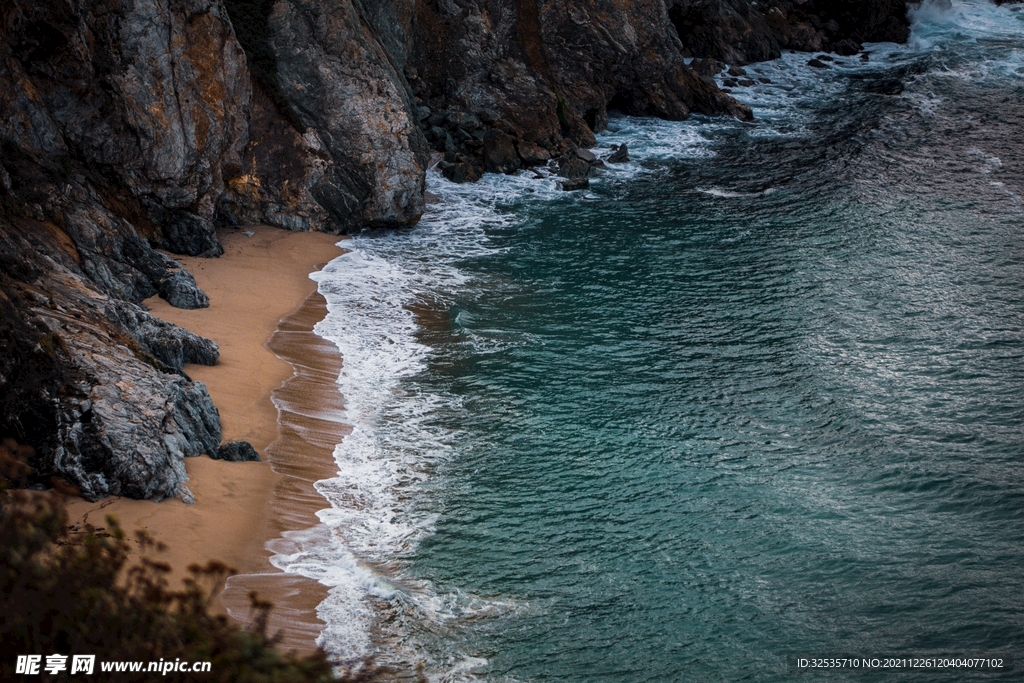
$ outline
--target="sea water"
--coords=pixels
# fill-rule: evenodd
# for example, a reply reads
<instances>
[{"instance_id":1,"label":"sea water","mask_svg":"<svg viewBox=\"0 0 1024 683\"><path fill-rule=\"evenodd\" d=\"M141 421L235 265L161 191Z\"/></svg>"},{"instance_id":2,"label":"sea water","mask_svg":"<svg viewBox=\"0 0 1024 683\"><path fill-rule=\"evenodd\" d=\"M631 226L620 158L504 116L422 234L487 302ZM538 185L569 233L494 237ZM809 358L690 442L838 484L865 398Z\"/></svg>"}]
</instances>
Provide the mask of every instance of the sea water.
<instances>
[{"instance_id":1,"label":"sea water","mask_svg":"<svg viewBox=\"0 0 1024 683\"><path fill-rule=\"evenodd\" d=\"M758 84L732 93L755 110L756 123L696 116L682 123L614 116L598 139L601 156L625 141L633 161L611 167L582 192L562 193L553 177L526 172L459 186L430 172L427 187L440 198L412 231L366 231L343 243L348 252L315 275L330 312L315 331L338 344L345 364L338 382L354 432L334 451L340 474L317 485L327 501L318 527L292 534L293 548L273 562L332 586L318 612L327 625L320 642L339 658L374 653L380 662L422 663L433 681L789 681L786 654L1024 654L1024 8L962 0L945 9L927 3L917 12L908 45L868 44L868 59L836 56L829 69L813 69L804 53L746 67ZM994 680L993 673L924 674L930 680ZM814 680L849 680L850 674L815 675Z\"/></svg>"}]
</instances>

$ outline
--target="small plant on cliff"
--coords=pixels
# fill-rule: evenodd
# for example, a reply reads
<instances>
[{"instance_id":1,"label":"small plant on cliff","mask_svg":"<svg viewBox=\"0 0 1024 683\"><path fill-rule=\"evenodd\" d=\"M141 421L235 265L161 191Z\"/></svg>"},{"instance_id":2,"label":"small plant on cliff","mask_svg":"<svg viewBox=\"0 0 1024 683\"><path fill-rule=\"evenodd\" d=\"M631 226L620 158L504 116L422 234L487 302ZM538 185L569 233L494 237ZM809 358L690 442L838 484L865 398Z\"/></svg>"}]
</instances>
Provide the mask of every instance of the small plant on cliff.
<instances>
[{"instance_id":1,"label":"small plant on cliff","mask_svg":"<svg viewBox=\"0 0 1024 683\"><path fill-rule=\"evenodd\" d=\"M333 681L368 683L385 680L384 673L364 663L336 676L323 652L303 657L279 651L276 640L267 634L267 615L271 606L251 595L256 617L251 628L244 628L221 616L209 614L211 596L230 571L220 562L190 567L191 575L180 592L168 589L169 566L144 555L140 564L126 569L129 545L115 520L108 518L109 533L88 532L82 540L74 541L66 535L67 518L61 498L57 494L21 490L0 493L0 595L4 595L0 617L0 679L13 680L17 655L96 654L96 661L210 661L211 672L202 674L169 672L159 678L168 681L200 680L229 682L278 683ZM153 680L154 673L117 673L117 681ZM145 534L139 536L144 550L160 549L160 545ZM78 680L67 671L47 678Z\"/></svg>"}]
</instances>

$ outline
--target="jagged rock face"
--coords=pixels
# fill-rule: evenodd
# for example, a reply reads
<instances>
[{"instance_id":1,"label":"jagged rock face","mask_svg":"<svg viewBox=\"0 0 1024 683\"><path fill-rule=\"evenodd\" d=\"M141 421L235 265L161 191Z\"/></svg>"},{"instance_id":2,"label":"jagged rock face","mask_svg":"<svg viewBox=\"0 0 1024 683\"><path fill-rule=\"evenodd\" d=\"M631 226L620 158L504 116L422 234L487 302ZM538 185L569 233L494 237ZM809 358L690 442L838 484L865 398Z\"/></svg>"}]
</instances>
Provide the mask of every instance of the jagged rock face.
<instances>
[{"instance_id":1,"label":"jagged rock face","mask_svg":"<svg viewBox=\"0 0 1024 683\"><path fill-rule=\"evenodd\" d=\"M217 364L219 357L219 347L213 342L175 325L154 317L138 305L116 300L110 300L103 309L108 318L130 334L147 353L162 364L161 370L182 373L185 363L213 366Z\"/></svg>"},{"instance_id":2,"label":"jagged rock face","mask_svg":"<svg viewBox=\"0 0 1024 683\"><path fill-rule=\"evenodd\" d=\"M312 188L317 187L333 161L313 128L301 134L296 123L283 116L262 86L254 90L253 106L250 112L250 143L246 148L242 167L230 167L226 191L218 205L218 219L228 225L265 224L298 231L333 229L328 212L313 195ZM287 103L280 99L281 106L286 107Z\"/></svg>"},{"instance_id":3,"label":"jagged rock face","mask_svg":"<svg viewBox=\"0 0 1024 683\"><path fill-rule=\"evenodd\" d=\"M709 114L725 113L748 119L751 111L717 89L714 83L699 79L684 64L682 48L662 0L637 0L626 4L612 0L493 0L481 3L464 0L418 0L410 24L413 38L405 71L417 100L420 121L433 148L445 154L445 174L454 179L473 178L474 160L487 157L485 136L494 128L532 151L520 160L527 165L535 162L534 145L558 154L571 143L587 146L594 144L593 132L604 129L609 109L681 120L693 112Z\"/></svg>"},{"instance_id":4,"label":"jagged rock face","mask_svg":"<svg viewBox=\"0 0 1024 683\"><path fill-rule=\"evenodd\" d=\"M408 225L417 222L423 211L424 172L429 156L426 143L408 108L404 84L390 63L387 54L350 1L281 0L275 4L269 22L281 91L307 129L315 129L334 162L313 189L313 194L343 228L350 229L369 224Z\"/></svg>"},{"instance_id":5,"label":"jagged rock face","mask_svg":"<svg viewBox=\"0 0 1024 683\"><path fill-rule=\"evenodd\" d=\"M634 115L650 115L671 119L684 119L693 111L706 114L730 113L745 118L750 112L714 87L700 81L683 63L680 43L662 0L634 0L626 4L609 0L537 0L543 52L551 78L573 109L580 112L591 131L600 131L606 126L608 105Z\"/></svg>"},{"instance_id":6,"label":"jagged rock face","mask_svg":"<svg viewBox=\"0 0 1024 683\"><path fill-rule=\"evenodd\" d=\"M782 49L806 51L834 50L846 54L855 53L863 42L876 41L905 42L910 34L905 0L762 0L756 3L749 0L669 0L669 13L688 56L709 57L732 64L741 64L778 58Z\"/></svg>"},{"instance_id":7,"label":"jagged rock face","mask_svg":"<svg viewBox=\"0 0 1024 683\"><path fill-rule=\"evenodd\" d=\"M133 304L109 298L97 290L82 267L83 258L56 224L0 217L0 383L0 432L36 447L35 480L43 484L56 476L77 486L85 498L94 499L115 493L138 498L190 497L182 458L216 450L220 441L220 419L205 387L180 373L180 364L192 360L215 361L216 349L210 342L152 317ZM135 331L137 339L125 332L123 325Z\"/></svg>"},{"instance_id":8,"label":"jagged rock face","mask_svg":"<svg viewBox=\"0 0 1024 683\"><path fill-rule=\"evenodd\" d=\"M106 175L128 191L140 206L139 228L150 230L154 242L183 253L217 252L212 220L217 199L224 189L223 166L238 163L247 140L246 113L251 98L244 58L220 0L117 0L94 5L63 0L47 2L12 0L3 11L6 51L1 56L1 101L10 116L0 123L0 135L27 150L39 150L53 157L70 157ZM186 230L174 230L173 225L185 222Z\"/></svg>"}]
</instances>

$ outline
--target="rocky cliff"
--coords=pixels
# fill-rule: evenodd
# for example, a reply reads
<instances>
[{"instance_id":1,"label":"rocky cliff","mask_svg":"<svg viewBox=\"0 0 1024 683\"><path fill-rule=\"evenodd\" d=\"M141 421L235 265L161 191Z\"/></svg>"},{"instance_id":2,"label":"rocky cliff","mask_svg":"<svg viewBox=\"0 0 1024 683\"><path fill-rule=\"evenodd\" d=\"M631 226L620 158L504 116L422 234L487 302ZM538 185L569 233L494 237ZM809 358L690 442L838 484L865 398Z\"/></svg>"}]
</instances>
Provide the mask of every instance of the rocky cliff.
<instances>
[{"instance_id":1,"label":"rocky cliff","mask_svg":"<svg viewBox=\"0 0 1024 683\"><path fill-rule=\"evenodd\" d=\"M910 34L905 0L761 0L755 3L748 0L669 0L669 13L689 56L708 57L734 65L779 58L783 49L802 51L832 51L848 55L858 53L863 42L905 42Z\"/></svg>"},{"instance_id":2,"label":"rocky cliff","mask_svg":"<svg viewBox=\"0 0 1024 683\"><path fill-rule=\"evenodd\" d=\"M145 497L189 496L182 457L220 450L220 420L204 386L187 378L184 363L216 363L216 345L148 316L140 302L157 294L178 307L206 307L206 296L169 253L218 257L217 227L262 223L294 230L347 231L368 225L409 226L422 215L425 171L433 156L452 180L465 181L534 164L557 163L564 175L587 175L586 149L606 123L609 109L680 120L696 112L751 118L751 111L687 68L684 56L714 56L734 63L769 58L783 48L823 49L850 41L902 38L906 23L901 2L747 2L740 0L53 0L6 0L0 10L0 433L34 449L32 484L67 481L91 498L112 494Z\"/></svg>"}]
</instances>

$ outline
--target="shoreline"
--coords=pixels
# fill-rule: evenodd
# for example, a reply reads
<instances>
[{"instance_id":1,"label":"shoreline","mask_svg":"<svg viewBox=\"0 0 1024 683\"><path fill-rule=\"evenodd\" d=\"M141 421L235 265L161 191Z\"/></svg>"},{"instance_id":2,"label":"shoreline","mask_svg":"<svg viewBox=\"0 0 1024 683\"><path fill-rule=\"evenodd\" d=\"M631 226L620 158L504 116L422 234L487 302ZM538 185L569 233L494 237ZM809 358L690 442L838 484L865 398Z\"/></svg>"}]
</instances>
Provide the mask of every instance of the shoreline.
<instances>
[{"instance_id":1,"label":"shoreline","mask_svg":"<svg viewBox=\"0 0 1024 683\"><path fill-rule=\"evenodd\" d=\"M283 648L301 650L312 646L325 624L317 617L316 608L327 598L328 588L312 579L282 572L270 563L271 554L291 551L293 543L284 536L288 532L302 532L321 524L315 513L330 507L330 503L313 487L317 481L336 477L338 468L333 456L335 447L352 429L343 419L343 400L336 383L342 366L340 354L334 344L313 332L313 327L327 316L327 302L317 291L308 296L300 307L282 319L266 345L278 358L289 363L293 369L293 375L272 392L272 400L278 411L279 436L267 449L265 458L279 477L267 502L269 535L259 564L250 572L237 574L229 579L221 595L227 613L244 622L249 606L248 593L254 590L276 605L268 623L270 632L281 632Z\"/></svg>"},{"instance_id":2,"label":"shoreline","mask_svg":"<svg viewBox=\"0 0 1024 683\"><path fill-rule=\"evenodd\" d=\"M220 414L224 441L248 440L261 455L260 463L218 461L204 455L185 459L189 487L197 499L191 506L173 498L159 502L112 497L92 503L73 497L66 502L71 526L88 522L102 528L107 515L113 514L134 544L134 531L143 529L168 547L158 558L171 564L170 587L179 586L189 564L220 560L244 576L262 576L243 591L244 610L223 591L214 596L213 609L244 621L248 608L247 590L258 590L261 598L275 603L270 632L283 631L285 649L312 651L311 628L321 628L314 609L326 595L326 588L312 580L282 574L269 563L267 544L286 530L306 528L318 522L308 500L293 508L294 497L308 476L333 476L337 471L331 454L317 467L307 461L323 456L322 448L312 457L288 446L292 432L286 411L279 411L277 395L310 365L335 374L328 381L334 397L325 392L293 396L293 407L305 413L321 408L315 401L334 398L323 405L340 410L342 398L333 385L342 362L335 346L313 334L311 327L325 315L327 306L309 275L340 254L339 236L261 226L247 228L252 237L234 229L219 233L226 253L219 258L177 257L211 298L209 309L179 310L157 298L145 300L152 314L217 342L222 356L215 367L187 365L185 370L192 379L205 383ZM285 344L286 358L272 342L283 333L285 339L301 336L305 325L305 334L322 342L317 349L307 344ZM295 468L287 459L297 455L305 458L303 467ZM321 501L314 512L328 506L312 489L312 479L307 488ZM269 574L277 574L289 580L265 581ZM303 354L316 354L317 366Z\"/></svg>"}]
</instances>

